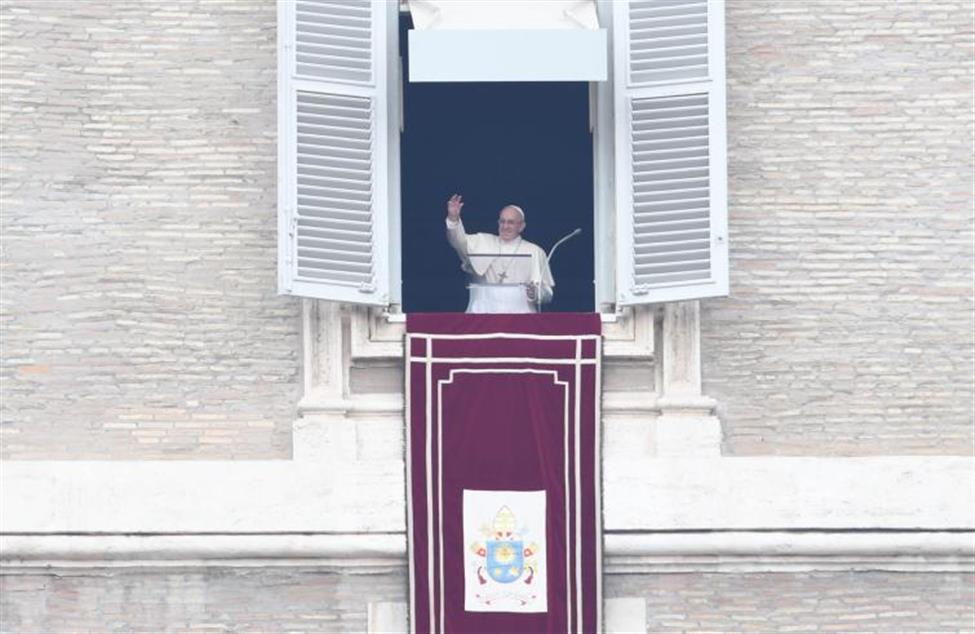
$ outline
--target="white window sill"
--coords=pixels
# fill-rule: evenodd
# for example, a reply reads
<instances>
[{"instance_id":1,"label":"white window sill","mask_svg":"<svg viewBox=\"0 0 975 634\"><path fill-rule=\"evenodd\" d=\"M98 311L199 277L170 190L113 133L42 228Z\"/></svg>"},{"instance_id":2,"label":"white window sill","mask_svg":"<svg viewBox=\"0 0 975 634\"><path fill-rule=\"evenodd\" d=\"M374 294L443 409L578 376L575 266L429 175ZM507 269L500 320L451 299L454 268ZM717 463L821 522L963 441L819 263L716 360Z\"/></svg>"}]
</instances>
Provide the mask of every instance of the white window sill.
<instances>
[{"instance_id":1,"label":"white window sill","mask_svg":"<svg viewBox=\"0 0 975 634\"><path fill-rule=\"evenodd\" d=\"M387 359L402 358L406 313L382 311L361 306L351 308L351 355L353 359ZM616 313L599 313L603 325L603 358L609 358L652 360L655 356L654 337L655 308L651 306L639 307L627 307Z\"/></svg>"},{"instance_id":2,"label":"white window sill","mask_svg":"<svg viewBox=\"0 0 975 634\"><path fill-rule=\"evenodd\" d=\"M398 324L406 322L406 313L384 311L381 316L390 324ZM612 313L599 313L600 317L602 323L617 323L621 318L621 312L614 312Z\"/></svg>"}]
</instances>

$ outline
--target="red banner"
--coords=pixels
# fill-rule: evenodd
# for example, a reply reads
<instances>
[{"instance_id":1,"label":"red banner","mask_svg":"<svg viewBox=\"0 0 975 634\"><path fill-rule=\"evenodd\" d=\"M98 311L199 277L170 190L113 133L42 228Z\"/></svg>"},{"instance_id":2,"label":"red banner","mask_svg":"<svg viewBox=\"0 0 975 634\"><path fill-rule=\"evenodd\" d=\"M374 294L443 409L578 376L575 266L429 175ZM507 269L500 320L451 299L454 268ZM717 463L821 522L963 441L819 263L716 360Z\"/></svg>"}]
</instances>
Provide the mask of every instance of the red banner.
<instances>
[{"instance_id":1,"label":"red banner","mask_svg":"<svg viewBox=\"0 0 975 634\"><path fill-rule=\"evenodd\" d=\"M515 315L411 314L407 322L407 416L411 631L424 633L487 632L595 632L601 629L599 470L599 387L600 323L598 315L557 313Z\"/></svg>"}]
</instances>

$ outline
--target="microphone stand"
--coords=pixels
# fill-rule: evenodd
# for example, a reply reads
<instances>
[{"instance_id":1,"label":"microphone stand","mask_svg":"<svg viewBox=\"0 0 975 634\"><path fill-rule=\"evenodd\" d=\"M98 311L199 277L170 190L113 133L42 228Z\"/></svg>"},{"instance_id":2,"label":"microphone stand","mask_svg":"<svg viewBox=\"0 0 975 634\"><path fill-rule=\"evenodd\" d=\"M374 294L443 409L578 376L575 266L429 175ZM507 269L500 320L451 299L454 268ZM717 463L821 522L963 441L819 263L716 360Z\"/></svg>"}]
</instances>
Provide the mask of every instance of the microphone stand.
<instances>
[{"instance_id":1,"label":"microphone stand","mask_svg":"<svg viewBox=\"0 0 975 634\"><path fill-rule=\"evenodd\" d=\"M556 250L561 244L574 237L582 232L582 228L576 228L571 232L558 240L548 252L546 262L550 265L551 260ZM541 284L539 283L536 288L536 298L537 312L541 312L542 301L541 294Z\"/></svg>"}]
</instances>

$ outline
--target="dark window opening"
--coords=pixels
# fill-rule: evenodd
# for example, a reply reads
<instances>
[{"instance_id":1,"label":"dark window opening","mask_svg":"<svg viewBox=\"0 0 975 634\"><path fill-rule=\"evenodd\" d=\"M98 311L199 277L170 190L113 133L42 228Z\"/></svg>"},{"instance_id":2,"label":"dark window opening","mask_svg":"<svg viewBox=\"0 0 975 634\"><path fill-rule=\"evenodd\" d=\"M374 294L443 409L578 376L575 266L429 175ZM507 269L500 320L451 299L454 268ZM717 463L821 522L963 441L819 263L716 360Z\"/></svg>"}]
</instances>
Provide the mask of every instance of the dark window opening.
<instances>
[{"instance_id":1,"label":"dark window opening","mask_svg":"<svg viewBox=\"0 0 975 634\"><path fill-rule=\"evenodd\" d=\"M527 222L523 237L548 251L560 238L579 226L583 233L560 245L550 262L556 284L554 298L542 311L590 311L594 310L593 151L589 123L588 85L584 83L404 83L404 131L401 138L402 264L402 295L404 312L463 312L467 305L466 276L461 270L459 259L446 240L444 222L447 198L455 192L464 195L463 219L467 232L497 233L497 214L505 204L517 204L525 210ZM404 76L408 78L407 31L412 22L405 14L400 21L400 49L404 65Z\"/></svg>"}]
</instances>

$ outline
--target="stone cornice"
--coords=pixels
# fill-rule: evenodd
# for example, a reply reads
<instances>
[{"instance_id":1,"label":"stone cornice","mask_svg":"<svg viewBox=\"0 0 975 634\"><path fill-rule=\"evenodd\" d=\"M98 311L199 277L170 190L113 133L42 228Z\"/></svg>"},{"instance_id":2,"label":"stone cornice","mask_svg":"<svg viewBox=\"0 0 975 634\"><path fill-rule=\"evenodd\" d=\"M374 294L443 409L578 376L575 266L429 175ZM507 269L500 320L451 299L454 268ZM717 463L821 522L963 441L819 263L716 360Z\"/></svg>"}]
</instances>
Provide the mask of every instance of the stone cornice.
<instances>
[{"instance_id":1,"label":"stone cornice","mask_svg":"<svg viewBox=\"0 0 975 634\"><path fill-rule=\"evenodd\" d=\"M975 533L968 531L814 531L721 531L713 532L645 532L609 533L604 536L604 570L609 574L680 572L755 572L879 570L927 572L939 571L966 572L975 564ZM6 573L29 572L42 568L86 568L119 567L165 568L201 566L245 567L300 566L353 569L363 572L383 572L406 567L406 541L404 533L272 534L216 534L104 535L14 534L0 535L0 559Z\"/></svg>"},{"instance_id":2,"label":"stone cornice","mask_svg":"<svg viewBox=\"0 0 975 634\"><path fill-rule=\"evenodd\" d=\"M384 393L352 396L345 398L337 398L323 392L312 392L299 401L298 412L300 416L327 415L378 415L403 414L404 399L401 394ZM601 411L605 414L623 414L640 415L659 414L665 404L670 405L652 393L644 391L603 392L601 399ZM707 399L691 400L680 403L681 407L692 407L709 411L713 408L713 402ZM301 427L301 421L296 421L296 427Z\"/></svg>"},{"instance_id":3,"label":"stone cornice","mask_svg":"<svg viewBox=\"0 0 975 634\"><path fill-rule=\"evenodd\" d=\"M0 531L11 533L366 533L402 531L405 524L404 469L402 458L402 425L396 416L325 422L319 442L293 460L249 461L8 461L0 462ZM603 519L606 530L618 532L732 530L954 531L975 529L974 459L924 456L841 458L760 457L649 457L643 451L603 459ZM394 438L382 447L368 441L377 438Z\"/></svg>"}]
</instances>

